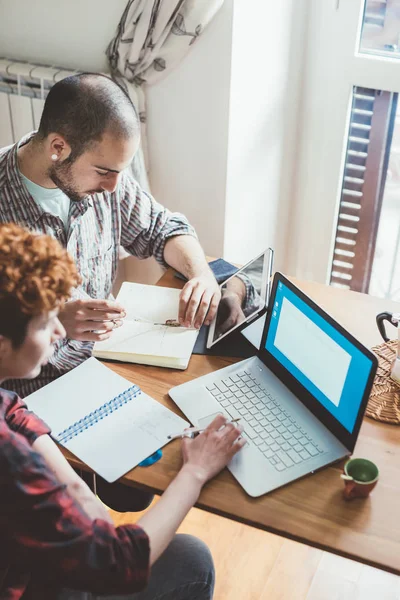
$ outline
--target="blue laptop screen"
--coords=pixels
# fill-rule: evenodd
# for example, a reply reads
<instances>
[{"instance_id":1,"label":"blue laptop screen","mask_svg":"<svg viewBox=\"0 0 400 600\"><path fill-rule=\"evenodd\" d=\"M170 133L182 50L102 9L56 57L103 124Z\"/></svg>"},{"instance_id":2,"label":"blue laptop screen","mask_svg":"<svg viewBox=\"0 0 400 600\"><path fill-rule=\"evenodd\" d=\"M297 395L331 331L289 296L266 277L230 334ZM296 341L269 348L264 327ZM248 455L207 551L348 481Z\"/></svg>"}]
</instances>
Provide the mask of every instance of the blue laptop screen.
<instances>
[{"instance_id":1,"label":"blue laptop screen","mask_svg":"<svg viewBox=\"0 0 400 600\"><path fill-rule=\"evenodd\" d=\"M348 431L352 433L373 362L320 315L282 282L278 282L265 347L268 352L288 370Z\"/></svg>"}]
</instances>

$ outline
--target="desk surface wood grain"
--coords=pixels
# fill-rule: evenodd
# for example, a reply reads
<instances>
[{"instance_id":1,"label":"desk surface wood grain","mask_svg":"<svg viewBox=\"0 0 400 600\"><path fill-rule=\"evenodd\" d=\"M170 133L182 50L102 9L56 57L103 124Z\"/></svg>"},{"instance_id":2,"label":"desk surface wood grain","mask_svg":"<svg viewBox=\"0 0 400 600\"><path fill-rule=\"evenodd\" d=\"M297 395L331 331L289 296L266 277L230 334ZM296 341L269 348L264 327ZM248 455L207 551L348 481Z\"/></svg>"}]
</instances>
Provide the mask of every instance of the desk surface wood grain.
<instances>
[{"instance_id":1,"label":"desk surface wood grain","mask_svg":"<svg viewBox=\"0 0 400 600\"><path fill-rule=\"evenodd\" d=\"M380 481L369 498L345 502L342 497L342 482L340 478L343 463L338 463L259 498L249 498L227 469L205 486L197 503L198 507L265 530L396 573L400 575L400 525L399 512L400 484L400 427L380 424L365 417L353 456L370 458L380 468ZM381 342L375 323L375 315L384 310L400 312L400 304L310 282L293 281L368 347ZM193 355L186 371L181 371L123 363L106 363L111 369L137 384L147 393L175 412L181 414L168 395L168 390L172 387L233 363L236 359ZM148 468L136 468L124 476L123 481L128 484L144 487L162 494L181 467L180 441L176 440L164 448L162 460ZM169 270L158 283L165 286L181 288L181 283ZM75 465L82 464L65 450L66 457Z\"/></svg>"}]
</instances>

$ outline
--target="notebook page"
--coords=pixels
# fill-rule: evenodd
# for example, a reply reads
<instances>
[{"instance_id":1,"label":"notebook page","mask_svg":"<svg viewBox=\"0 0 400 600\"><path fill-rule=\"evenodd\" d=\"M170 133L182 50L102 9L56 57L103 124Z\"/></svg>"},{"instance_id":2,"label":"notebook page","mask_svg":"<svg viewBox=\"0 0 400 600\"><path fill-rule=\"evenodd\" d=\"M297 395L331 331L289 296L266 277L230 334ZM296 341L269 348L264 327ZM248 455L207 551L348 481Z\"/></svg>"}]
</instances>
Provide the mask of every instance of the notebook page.
<instances>
[{"instance_id":1,"label":"notebook page","mask_svg":"<svg viewBox=\"0 0 400 600\"><path fill-rule=\"evenodd\" d=\"M105 479L110 482L114 481L136 466L140 462L168 443L168 435L182 431L189 426L186 421L144 393L141 394L109 415L105 418L67 442L65 446Z\"/></svg>"},{"instance_id":2,"label":"notebook page","mask_svg":"<svg viewBox=\"0 0 400 600\"><path fill-rule=\"evenodd\" d=\"M24 399L29 409L33 411L49 425L55 438L62 431L74 423L127 389L133 385L127 380L105 366L92 356L82 364Z\"/></svg>"},{"instance_id":3,"label":"notebook page","mask_svg":"<svg viewBox=\"0 0 400 600\"><path fill-rule=\"evenodd\" d=\"M189 357L192 352L194 344L198 334L197 330L173 327L154 325L148 323L130 322L126 320L122 326L115 330L109 339L96 343L95 351L100 353L103 351L112 351L118 353L126 353L143 355L185 358Z\"/></svg>"},{"instance_id":4,"label":"notebook page","mask_svg":"<svg viewBox=\"0 0 400 600\"><path fill-rule=\"evenodd\" d=\"M96 343L94 349L101 357L103 352L126 353L165 357L188 358L191 354L198 334L198 330L162 325L168 320L178 320L180 290L155 286L124 282L116 300L126 309L127 314L122 326L114 331L109 339Z\"/></svg>"},{"instance_id":5,"label":"notebook page","mask_svg":"<svg viewBox=\"0 0 400 600\"><path fill-rule=\"evenodd\" d=\"M166 320L172 319L177 320L179 309L179 300L180 290L156 286L124 282L116 299L127 311L127 315L126 320L140 319L154 323L165 323Z\"/></svg>"}]
</instances>

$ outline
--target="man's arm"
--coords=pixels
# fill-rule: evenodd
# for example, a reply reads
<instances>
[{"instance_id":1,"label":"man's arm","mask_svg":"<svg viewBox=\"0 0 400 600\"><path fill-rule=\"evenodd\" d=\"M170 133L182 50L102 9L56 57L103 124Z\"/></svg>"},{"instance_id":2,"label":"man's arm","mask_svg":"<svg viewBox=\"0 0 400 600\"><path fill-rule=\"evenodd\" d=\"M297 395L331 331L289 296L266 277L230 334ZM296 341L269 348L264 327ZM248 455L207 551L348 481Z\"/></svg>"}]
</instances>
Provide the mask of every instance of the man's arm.
<instances>
[{"instance_id":1,"label":"man's arm","mask_svg":"<svg viewBox=\"0 0 400 600\"><path fill-rule=\"evenodd\" d=\"M193 228L181 213L173 213L161 205L141 189L129 174L125 173L117 195L121 217L121 245L131 254L139 258L146 258L153 256L164 267L170 266L178 270L189 279L180 296L179 317L181 325L200 327L204 320L211 323L220 299L219 287L208 265Z\"/></svg>"},{"instance_id":2,"label":"man's arm","mask_svg":"<svg viewBox=\"0 0 400 600\"><path fill-rule=\"evenodd\" d=\"M178 236L167 239L164 250L164 258L167 263L185 276L189 280L185 285L180 295L179 314L179 322L186 327L192 326L199 328L204 321L206 325L210 324L216 313L221 296L218 284L207 262L203 251L196 238L189 236Z\"/></svg>"}]
</instances>

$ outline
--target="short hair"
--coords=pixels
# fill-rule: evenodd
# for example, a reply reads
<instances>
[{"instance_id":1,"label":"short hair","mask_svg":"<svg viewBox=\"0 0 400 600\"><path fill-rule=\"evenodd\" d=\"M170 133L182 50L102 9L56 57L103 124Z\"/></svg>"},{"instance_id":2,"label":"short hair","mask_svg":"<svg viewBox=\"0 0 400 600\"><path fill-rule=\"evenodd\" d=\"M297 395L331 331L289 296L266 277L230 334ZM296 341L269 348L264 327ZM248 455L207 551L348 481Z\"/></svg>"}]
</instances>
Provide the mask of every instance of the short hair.
<instances>
[{"instance_id":1,"label":"short hair","mask_svg":"<svg viewBox=\"0 0 400 600\"><path fill-rule=\"evenodd\" d=\"M100 141L106 131L111 131L113 135L127 139L140 134L140 122L133 104L125 90L107 76L101 74L83 73L64 78L56 83L50 90L46 99L38 131L38 139L44 139L51 133L57 133L62 135L71 147L71 156L68 160L73 161L96 142Z\"/></svg>"},{"instance_id":2,"label":"short hair","mask_svg":"<svg viewBox=\"0 0 400 600\"><path fill-rule=\"evenodd\" d=\"M0 225L0 334L10 339L14 348L18 348L24 341L29 323L32 318L55 310L66 300L70 297L71 289L81 282L73 260L57 240L47 235L39 235L12 223Z\"/></svg>"}]
</instances>

